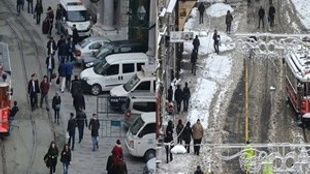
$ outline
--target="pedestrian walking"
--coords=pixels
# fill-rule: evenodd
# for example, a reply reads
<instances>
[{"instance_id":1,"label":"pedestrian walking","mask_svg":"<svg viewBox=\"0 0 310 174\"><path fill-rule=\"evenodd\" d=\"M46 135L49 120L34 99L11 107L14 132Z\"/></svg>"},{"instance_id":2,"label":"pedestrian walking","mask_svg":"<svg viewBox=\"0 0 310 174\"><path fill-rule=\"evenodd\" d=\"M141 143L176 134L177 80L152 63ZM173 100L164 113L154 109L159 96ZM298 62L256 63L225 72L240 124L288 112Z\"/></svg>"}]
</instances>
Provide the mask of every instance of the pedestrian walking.
<instances>
[{"instance_id":1,"label":"pedestrian walking","mask_svg":"<svg viewBox=\"0 0 310 174\"><path fill-rule=\"evenodd\" d=\"M72 113L70 113L70 119L68 121L67 127L67 131L69 135L68 143L69 147L71 144L71 148L72 152L74 150L75 140L75 131L77 126L77 122L75 118L74 119L74 114Z\"/></svg>"},{"instance_id":2,"label":"pedestrian walking","mask_svg":"<svg viewBox=\"0 0 310 174\"><path fill-rule=\"evenodd\" d=\"M77 44L79 40L79 36L78 31L75 24L74 24L72 28L72 35L74 44Z\"/></svg>"},{"instance_id":3,"label":"pedestrian walking","mask_svg":"<svg viewBox=\"0 0 310 174\"><path fill-rule=\"evenodd\" d=\"M173 102L172 101L173 95L173 90L171 84L168 90L167 98L169 103Z\"/></svg>"},{"instance_id":4,"label":"pedestrian walking","mask_svg":"<svg viewBox=\"0 0 310 174\"><path fill-rule=\"evenodd\" d=\"M72 96L74 99L76 95L82 91L82 86L81 82L78 77L78 75L75 75L74 77L74 81L73 79L72 81L71 85L72 83L71 92Z\"/></svg>"},{"instance_id":5,"label":"pedestrian walking","mask_svg":"<svg viewBox=\"0 0 310 174\"><path fill-rule=\"evenodd\" d=\"M195 174L203 174L203 171L202 171L200 166L198 165L194 173Z\"/></svg>"},{"instance_id":6,"label":"pedestrian walking","mask_svg":"<svg viewBox=\"0 0 310 174\"><path fill-rule=\"evenodd\" d=\"M73 63L69 60L67 60L66 64L65 62L66 70L66 87L70 93L71 82L71 78L73 71Z\"/></svg>"},{"instance_id":7,"label":"pedestrian walking","mask_svg":"<svg viewBox=\"0 0 310 174\"><path fill-rule=\"evenodd\" d=\"M33 14L33 0L27 0L28 4L28 13L29 13Z\"/></svg>"},{"instance_id":8,"label":"pedestrian walking","mask_svg":"<svg viewBox=\"0 0 310 174\"><path fill-rule=\"evenodd\" d=\"M259 23L258 28L260 28L260 22L262 22L263 28L264 30L264 25L265 11L263 7L261 5L260 8L258 12L259 18Z\"/></svg>"},{"instance_id":9,"label":"pedestrian walking","mask_svg":"<svg viewBox=\"0 0 310 174\"><path fill-rule=\"evenodd\" d=\"M128 174L127 167L126 163L125 163L124 159L121 159L119 163L119 164L116 169L116 173L114 174Z\"/></svg>"},{"instance_id":10,"label":"pedestrian walking","mask_svg":"<svg viewBox=\"0 0 310 174\"><path fill-rule=\"evenodd\" d=\"M219 36L217 30L214 30L213 38L214 42L213 44L215 52L218 54L219 54L219 50L220 38L220 34Z\"/></svg>"},{"instance_id":11,"label":"pedestrian walking","mask_svg":"<svg viewBox=\"0 0 310 174\"><path fill-rule=\"evenodd\" d=\"M203 128L200 122L200 119L197 119L197 121L192 127L192 133L194 141L194 154L199 156L200 148L201 143L203 135Z\"/></svg>"},{"instance_id":12,"label":"pedestrian walking","mask_svg":"<svg viewBox=\"0 0 310 174\"><path fill-rule=\"evenodd\" d=\"M268 13L269 15L268 20L269 18L270 26L271 27L275 26L274 25L274 21L276 10L272 3L271 2Z\"/></svg>"},{"instance_id":13,"label":"pedestrian walking","mask_svg":"<svg viewBox=\"0 0 310 174\"><path fill-rule=\"evenodd\" d=\"M78 112L80 110L85 110L85 101L83 93L81 91L77 93L73 99L73 104L75 108L76 112Z\"/></svg>"},{"instance_id":14,"label":"pedestrian walking","mask_svg":"<svg viewBox=\"0 0 310 174\"><path fill-rule=\"evenodd\" d=\"M31 79L28 84L28 93L30 96L31 110L34 111L38 106L38 101L37 94L40 93L39 82L38 82L36 73L35 73L31 75Z\"/></svg>"},{"instance_id":15,"label":"pedestrian walking","mask_svg":"<svg viewBox=\"0 0 310 174\"><path fill-rule=\"evenodd\" d=\"M61 93L64 93L65 86L66 80L66 66L64 62L62 60L58 68L59 78L59 83L60 81L59 86L59 87L61 91Z\"/></svg>"},{"instance_id":16,"label":"pedestrian walking","mask_svg":"<svg viewBox=\"0 0 310 174\"><path fill-rule=\"evenodd\" d=\"M196 49L198 54L198 49L200 45L200 40L198 39L198 35L196 35L194 41L193 39L193 43L192 43L195 51Z\"/></svg>"},{"instance_id":17,"label":"pedestrian walking","mask_svg":"<svg viewBox=\"0 0 310 174\"><path fill-rule=\"evenodd\" d=\"M115 174L116 170L115 172L115 166L113 164L113 157L111 154L108 158L106 167L107 173L108 174Z\"/></svg>"},{"instance_id":18,"label":"pedestrian walking","mask_svg":"<svg viewBox=\"0 0 310 174\"><path fill-rule=\"evenodd\" d=\"M16 113L20 110L19 109L17 105L17 101L14 101L14 106L10 109L9 114L9 133L11 133L12 128L12 124L15 118Z\"/></svg>"},{"instance_id":19,"label":"pedestrian walking","mask_svg":"<svg viewBox=\"0 0 310 174\"><path fill-rule=\"evenodd\" d=\"M177 142L178 144L182 144L183 138L183 130L184 126L182 122L182 119L180 119L179 118L178 123L176 127L177 137L178 135Z\"/></svg>"},{"instance_id":20,"label":"pedestrian walking","mask_svg":"<svg viewBox=\"0 0 310 174\"><path fill-rule=\"evenodd\" d=\"M80 144L83 138L84 130L84 126L87 127L87 118L85 112L81 110L79 110L76 115L77 124L79 135L79 142Z\"/></svg>"},{"instance_id":21,"label":"pedestrian walking","mask_svg":"<svg viewBox=\"0 0 310 174\"><path fill-rule=\"evenodd\" d=\"M91 132L92 145L93 145L92 151L95 151L97 147L98 150L99 148L98 140L99 132L100 124L96 114L94 112L92 119L90 120L89 127L88 127Z\"/></svg>"},{"instance_id":22,"label":"pedestrian walking","mask_svg":"<svg viewBox=\"0 0 310 174\"><path fill-rule=\"evenodd\" d=\"M50 84L49 84L47 76L45 75L43 78L42 82L40 84L41 97L40 102L40 108L42 108L43 100L45 101L46 106L46 110L49 111L48 93L49 92Z\"/></svg>"},{"instance_id":23,"label":"pedestrian walking","mask_svg":"<svg viewBox=\"0 0 310 174\"><path fill-rule=\"evenodd\" d=\"M61 97L60 97L58 92L56 92L55 95L52 100L52 107L54 110L54 114L55 120L54 119L55 124L57 122L58 125L59 123L59 114L61 106Z\"/></svg>"},{"instance_id":24,"label":"pedestrian walking","mask_svg":"<svg viewBox=\"0 0 310 174\"><path fill-rule=\"evenodd\" d=\"M41 16L42 13L43 15L43 9L42 0L37 0L34 11L36 15L36 24L40 24Z\"/></svg>"},{"instance_id":25,"label":"pedestrian walking","mask_svg":"<svg viewBox=\"0 0 310 174\"><path fill-rule=\"evenodd\" d=\"M50 37L49 41L47 42L47 46L46 46L48 51L47 52L48 55L55 55L55 51L57 50L57 46L55 41L54 41L53 37Z\"/></svg>"},{"instance_id":26,"label":"pedestrian walking","mask_svg":"<svg viewBox=\"0 0 310 174\"><path fill-rule=\"evenodd\" d=\"M188 110L189 99L191 95L190 90L188 87L188 83L186 81L185 83L185 87L183 89L183 101L184 111L187 112Z\"/></svg>"},{"instance_id":27,"label":"pedestrian walking","mask_svg":"<svg viewBox=\"0 0 310 174\"><path fill-rule=\"evenodd\" d=\"M72 61L74 60L75 49L75 45L74 44L73 39L72 37L68 37L67 40L67 47L68 53L67 60Z\"/></svg>"},{"instance_id":28,"label":"pedestrian walking","mask_svg":"<svg viewBox=\"0 0 310 174\"><path fill-rule=\"evenodd\" d=\"M191 65L192 63L191 70L191 74L195 74L193 75L196 76L196 65L198 57L198 51L195 49L193 49L191 56Z\"/></svg>"},{"instance_id":29,"label":"pedestrian walking","mask_svg":"<svg viewBox=\"0 0 310 174\"><path fill-rule=\"evenodd\" d=\"M17 5L16 5L18 16L20 15L21 10L23 2L23 0L17 0L17 4L16 2Z\"/></svg>"},{"instance_id":30,"label":"pedestrian walking","mask_svg":"<svg viewBox=\"0 0 310 174\"><path fill-rule=\"evenodd\" d=\"M57 5L55 20L56 18L56 22L55 26L56 25L57 32L58 36L61 32L61 22L63 15L63 11L60 4Z\"/></svg>"},{"instance_id":31,"label":"pedestrian walking","mask_svg":"<svg viewBox=\"0 0 310 174\"><path fill-rule=\"evenodd\" d=\"M185 147L187 151L187 153L190 153L190 145L192 134L192 130L190 126L190 122L188 121L183 131L183 139L185 142Z\"/></svg>"},{"instance_id":32,"label":"pedestrian walking","mask_svg":"<svg viewBox=\"0 0 310 174\"><path fill-rule=\"evenodd\" d=\"M165 138L164 138L166 153L166 162L169 163L169 155L170 157L170 161L174 160L172 155L171 150L174 146L173 139L173 130L174 128L173 123L170 119L168 122L168 124L166 130Z\"/></svg>"},{"instance_id":33,"label":"pedestrian walking","mask_svg":"<svg viewBox=\"0 0 310 174\"><path fill-rule=\"evenodd\" d=\"M21 7L22 10L24 10L24 8L25 0L22 0Z\"/></svg>"},{"instance_id":34,"label":"pedestrian walking","mask_svg":"<svg viewBox=\"0 0 310 174\"><path fill-rule=\"evenodd\" d=\"M44 157L44 160L46 164L50 169L50 174L56 173L55 172L56 170L57 160L59 153L58 149L54 141L52 141L49 148L47 153Z\"/></svg>"},{"instance_id":35,"label":"pedestrian walking","mask_svg":"<svg viewBox=\"0 0 310 174\"><path fill-rule=\"evenodd\" d=\"M53 55L50 54L46 59L46 60L45 64L46 62L47 74L48 82L50 83L52 79L52 75L55 67L55 61Z\"/></svg>"},{"instance_id":36,"label":"pedestrian walking","mask_svg":"<svg viewBox=\"0 0 310 174\"><path fill-rule=\"evenodd\" d=\"M174 95L177 106L177 112L179 113L181 110L181 103L183 98L182 93L182 89L181 89L179 84L178 83L177 88L175 91Z\"/></svg>"},{"instance_id":37,"label":"pedestrian walking","mask_svg":"<svg viewBox=\"0 0 310 174\"><path fill-rule=\"evenodd\" d=\"M120 161L123 159L123 151L120 140L119 139L116 141L116 145L113 148L111 152L113 157L113 162L114 166L118 166Z\"/></svg>"},{"instance_id":38,"label":"pedestrian walking","mask_svg":"<svg viewBox=\"0 0 310 174\"><path fill-rule=\"evenodd\" d=\"M63 166L63 174L68 174L69 165L71 164L72 157L70 147L68 144L65 144L61 153L61 156L60 161L62 162Z\"/></svg>"},{"instance_id":39,"label":"pedestrian walking","mask_svg":"<svg viewBox=\"0 0 310 174\"><path fill-rule=\"evenodd\" d=\"M60 37L60 38L57 43L58 57L58 62L64 61L65 63L67 56L67 47L66 40L62 34Z\"/></svg>"},{"instance_id":40,"label":"pedestrian walking","mask_svg":"<svg viewBox=\"0 0 310 174\"><path fill-rule=\"evenodd\" d=\"M203 23L203 19L205 8L204 4L201 2L198 7L199 15L200 13L199 20L199 24L202 24Z\"/></svg>"},{"instance_id":41,"label":"pedestrian walking","mask_svg":"<svg viewBox=\"0 0 310 174\"><path fill-rule=\"evenodd\" d=\"M230 10L228 10L226 16L226 24L227 28L226 26L226 32L230 34L231 30L231 26L233 19L233 17L231 13L230 14Z\"/></svg>"},{"instance_id":42,"label":"pedestrian walking","mask_svg":"<svg viewBox=\"0 0 310 174\"><path fill-rule=\"evenodd\" d=\"M54 13L51 7L49 6L46 13L46 18L48 21L48 37L51 37L52 36L52 32L54 17Z\"/></svg>"}]
</instances>

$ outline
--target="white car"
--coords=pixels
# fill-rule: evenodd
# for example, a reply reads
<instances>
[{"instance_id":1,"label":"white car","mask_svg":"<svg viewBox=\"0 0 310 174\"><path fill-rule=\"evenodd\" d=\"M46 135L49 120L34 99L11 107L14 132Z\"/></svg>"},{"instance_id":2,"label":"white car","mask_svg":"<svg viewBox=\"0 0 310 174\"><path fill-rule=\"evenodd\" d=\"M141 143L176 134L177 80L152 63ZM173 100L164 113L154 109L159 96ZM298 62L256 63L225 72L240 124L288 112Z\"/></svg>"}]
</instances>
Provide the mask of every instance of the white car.
<instances>
[{"instance_id":1,"label":"white car","mask_svg":"<svg viewBox=\"0 0 310 174\"><path fill-rule=\"evenodd\" d=\"M156 157L149 159L146 164L143 170L143 174L156 174Z\"/></svg>"},{"instance_id":2,"label":"white car","mask_svg":"<svg viewBox=\"0 0 310 174\"><path fill-rule=\"evenodd\" d=\"M86 38L80 42L75 45L76 55L76 60L78 63L82 63L82 58L83 56L87 56L91 55L98 50L103 47L110 45L111 41L107 38L102 36L98 37L90 37Z\"/></svg>"}]
</instances>

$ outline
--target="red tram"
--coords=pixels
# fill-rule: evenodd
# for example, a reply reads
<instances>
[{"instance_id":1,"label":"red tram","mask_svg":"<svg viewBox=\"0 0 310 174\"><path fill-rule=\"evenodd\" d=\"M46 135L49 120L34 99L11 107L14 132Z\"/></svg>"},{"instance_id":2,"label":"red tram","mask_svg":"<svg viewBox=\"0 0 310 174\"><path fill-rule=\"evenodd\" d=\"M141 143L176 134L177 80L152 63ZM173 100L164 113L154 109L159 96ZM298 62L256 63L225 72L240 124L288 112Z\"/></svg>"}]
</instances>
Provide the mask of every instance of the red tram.
<instances>
[{"instance_id":1,"label":"red tram","mask_svg":"<svg viewBox=\"0 0 310 174\"><path fill-rule=\"evenodd\" d=\"M303 122L307 121L308 123L310 120L310 54L309 50L305 49L299 49L292 52L285 57L286 63L286 89L288 97L298 115L298 118Z\"/></svg>"}]
</instances>

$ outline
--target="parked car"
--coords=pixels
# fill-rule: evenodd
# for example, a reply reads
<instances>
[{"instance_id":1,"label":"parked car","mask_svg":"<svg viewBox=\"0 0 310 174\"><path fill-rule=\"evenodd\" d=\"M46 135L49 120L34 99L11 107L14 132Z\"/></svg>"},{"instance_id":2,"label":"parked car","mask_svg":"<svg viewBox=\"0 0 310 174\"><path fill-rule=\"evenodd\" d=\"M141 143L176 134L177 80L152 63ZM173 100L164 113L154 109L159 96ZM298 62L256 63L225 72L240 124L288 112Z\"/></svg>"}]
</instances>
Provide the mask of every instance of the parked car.
<instances>
[{"instance_id":1,"label":"parked car","mask_svg":"<svg viewBox=\"0 0 310 174\"><path fill-rule=\"evenodd\" d=\"M132 92L136 93L138 92L149 93L153 93L153 95L156 91L156 66L154 65L144 65L141 72L137 72L127 83L115 87L110 90L110 95L109 102L111 107L115 109L120 109L124 106L121 105L125 105L126 99L129 93Z\"/></svg>"},{"instance_id":2,"label":"parked car","mask_svg":"<svg viewBox=\"0 0 310 174\"><path fill-rule=\"evenodd\" d=\"M143 170L143 174L156 174L156 158L154 158L156 157L152 158L147 161L145 166Z\"/></svg>"},{"instance_id":3,"label":"parked car","mask_svg":"<svg viewBox=\"0 0 310 174\"><path fill-rule=\"evenodd\" d=\"M156 145L156 138L155 134L156 134L155 112L150 112L152 113L145 113L135 119L134 123L132 125L129 129L126 135L125 145L131 155L137 157L144 157L145 161L147 161L152 158L156 157L156 153L155 149Z\"/></svg>"},{"instance_id":4,"label":"parked car","mask_svg":"<svg viewBox=\"0 0 310 174\"><path fill-rule=\"evenodd\" d=\"M113 41L109 44L112 44L104 47L103 47L97 51L90 55L83 56L81 59L82 63L82 67L83 69L95 66L97 64L101 61L107 56L112 54L121 53L133 53L144 52L144 54L147 50L147 47L146 47L139 42L132 40L134 41L128 40L124 40L122 41Z\"/></svg>"},{"instance_id":5,"label":"parked car","mask_svg":"<svg viewBox=\"0 0 310 174\"><path fill-rule=\"evenodd\" d=\"M143 53L127 53L123 54L117 54L108 56L101 62L94 67L83 70L80 74L80 76L82 83L83 90L86 92L90 92L94 95L98 95L102 91L108 91L115 86L117 86L125 83L135 74L142 69L142 65L149 64L149 59L147 55Z\"/></svg>"},{"instance_id":6,"label":"parked car","mask_svg":"<svg viewBox=\"0 0 310 174\"><path fill-rule=\"evenodd\" d=\"M82 62L81 58L84 56L90 55L97 51L98 50L102 47L104 47L110 44L111 41L107 38L102 36L98 37L89 37L84 39L80 42L78 42L75 46L76 53L75 57L77 62L79 63L83 63Z\"/></svg>"}]
</instances>

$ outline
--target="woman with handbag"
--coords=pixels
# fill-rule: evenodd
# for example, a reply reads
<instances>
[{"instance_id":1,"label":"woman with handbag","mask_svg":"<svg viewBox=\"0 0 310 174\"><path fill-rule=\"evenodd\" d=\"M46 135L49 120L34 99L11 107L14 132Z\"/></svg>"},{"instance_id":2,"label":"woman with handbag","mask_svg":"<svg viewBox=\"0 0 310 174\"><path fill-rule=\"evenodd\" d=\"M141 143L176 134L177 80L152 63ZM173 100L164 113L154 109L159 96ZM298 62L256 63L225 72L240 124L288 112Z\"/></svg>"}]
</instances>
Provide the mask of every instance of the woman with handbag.
<instances>
[{"instance_id":1,"label":"woman with handbag","mask_svg":"<svg viewBox=\"0 0 310 174\"><path fill-rule=\"evenodd\" d=\"M58 92L56 92L55 95L52 100L52 107L54 110L55 121L54 121L56 124L56 121L59 126L59 113L61 105L61 97L60 97Z\"/></svg>"},{"instance_id":2,"label":"woman with handbag","mask_svg":"<svg viewBox=\"0 0 310 174\"><path fill-rule=\"evenodd\" d=\"M46 163L48 164L46 164L50 169L50 174L55 173L56 169L57 162L57 158L59 154L58 148L57 147L54 141L52 141L48 150L47 155L46 153L47 158Z\"/></svg>"},{"instance_id":3,"label":"woman with handbag","mask_svg":"<svg viewBox=\"0 0 310 174\"><path fill-rule=\"evenodd\" d=\"M68 174L68 169L69 165L71 162L71 152L70 148L68 144L65 144L63 149L61 153L61 156L60 161L62 162L63 166L63 174Z\"/></svg>"}]
</instances>

